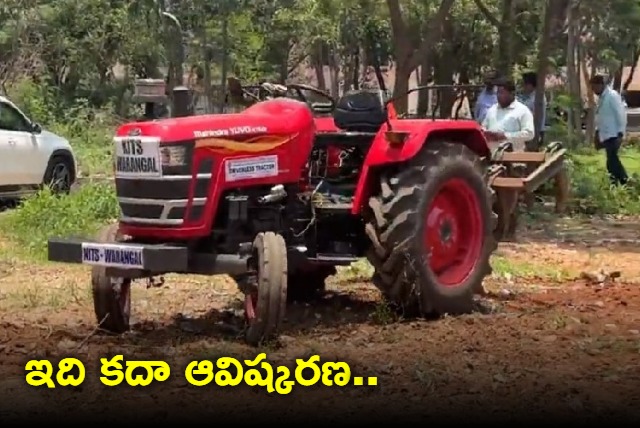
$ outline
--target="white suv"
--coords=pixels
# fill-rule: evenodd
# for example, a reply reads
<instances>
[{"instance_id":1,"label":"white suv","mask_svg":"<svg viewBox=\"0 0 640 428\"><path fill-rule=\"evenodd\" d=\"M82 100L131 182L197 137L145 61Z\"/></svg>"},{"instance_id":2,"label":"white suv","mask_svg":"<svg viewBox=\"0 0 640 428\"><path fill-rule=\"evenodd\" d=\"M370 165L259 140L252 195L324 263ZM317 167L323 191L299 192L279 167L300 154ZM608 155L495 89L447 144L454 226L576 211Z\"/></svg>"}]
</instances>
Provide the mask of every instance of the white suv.
<instances>
[{"instance_id":1,"label":"white suv","mask_svg":"<svg viewBox=\"0 0 640 428\"><path fill-rule=\"evenodd\" d=\"M71 146L68 140L45 130L39 125L31 120L14 104L5 97L0 96L0 199L14 199L29 195L35 192L44 185L50 186L54 193L68 193L77 176L77 163Z\"/></svg>"}]
</instances>

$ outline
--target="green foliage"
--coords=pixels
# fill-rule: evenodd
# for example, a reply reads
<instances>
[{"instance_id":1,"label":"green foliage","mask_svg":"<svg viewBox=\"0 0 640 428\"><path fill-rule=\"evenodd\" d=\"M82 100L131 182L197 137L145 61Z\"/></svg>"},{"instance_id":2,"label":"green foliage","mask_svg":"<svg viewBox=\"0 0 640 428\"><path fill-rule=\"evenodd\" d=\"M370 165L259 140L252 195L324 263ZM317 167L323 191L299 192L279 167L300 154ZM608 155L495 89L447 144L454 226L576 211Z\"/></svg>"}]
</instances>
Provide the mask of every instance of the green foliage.
<instances>
[{"instance_id":1,"label":"green foliage","mask_svg":"<svg viewBox=\"0 0 640 428\"><path fill-rule=\"evenodd\" d=\"M629 149L621 152L622 161L630 175L629 183L625 186L611 186L604 164L604 153L600 152L596 153L592 151L587 154L575 154L567 164L569 168L573 195L571 206L571 210L575 213L591 215L617 214L624 215L635 215L640 214L640 152L634 149Z\"/></svg>"},{"instance_id":2,"label":"green foliage","mask_svg":"<svg viewBox=\"0 0 640 428\"><path fill-rule=\"evenodd\" d=\"M111 184L93 184L80 187L78 191L63 197L54 196L47 188L34 196L25 200L19 207L4 214L0 219L0 228L3 236L8 237L13 241L18 253L23 252L37 259L46 259L47 239L51 237L90 236L96 232L98 228L106 222L117 217L119 210L114 190Z\"/></svg>"},{"instance_id":3,"label":"green foliage","mask_svg":"<svg viewBox=\"0 0 640 428\"><path fill-rule=\"evenodd\" d=\"M68 138L78 157L80 171L82 175L87 176L110 173L112 168L112 139L116 123L114 116L110 112L111 108L107 106L100 109L91 106L87 99L77 98L72 102L68 102L58 97L56 91L48 85L37 85L28 80L21 80L14 85L8 95L27 115L40 124L47 130Z\"/></svg>"}]
</instances>

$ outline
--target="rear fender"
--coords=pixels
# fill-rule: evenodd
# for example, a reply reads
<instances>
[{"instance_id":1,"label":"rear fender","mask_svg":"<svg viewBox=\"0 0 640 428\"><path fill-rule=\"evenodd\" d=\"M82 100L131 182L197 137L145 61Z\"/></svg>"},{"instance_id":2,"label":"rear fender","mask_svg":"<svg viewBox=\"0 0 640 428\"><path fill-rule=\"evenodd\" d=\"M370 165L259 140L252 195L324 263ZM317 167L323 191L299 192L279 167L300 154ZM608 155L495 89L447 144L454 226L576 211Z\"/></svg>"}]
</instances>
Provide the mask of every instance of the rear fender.
<instances>
[{"instance_id":1,"label":"rear fender","mask_svg":"<svg viewBox=\"0 0 640 428\"><path fill-rule=\"evenodd\" d=\"M391 120L391 127L393 131L400 131L410 134L402 144L390 145L385 136L388 128L385 123L379 130L365 159L357 185L351 213L358 216L377 185L378 173L384 166L401 163L412 159L429 141L440 140L463 144L481 157L490 157L490 150L481 128L477 122L469 120L431 120L419 119L417 120Z\"/></svg>"}]
</instances>

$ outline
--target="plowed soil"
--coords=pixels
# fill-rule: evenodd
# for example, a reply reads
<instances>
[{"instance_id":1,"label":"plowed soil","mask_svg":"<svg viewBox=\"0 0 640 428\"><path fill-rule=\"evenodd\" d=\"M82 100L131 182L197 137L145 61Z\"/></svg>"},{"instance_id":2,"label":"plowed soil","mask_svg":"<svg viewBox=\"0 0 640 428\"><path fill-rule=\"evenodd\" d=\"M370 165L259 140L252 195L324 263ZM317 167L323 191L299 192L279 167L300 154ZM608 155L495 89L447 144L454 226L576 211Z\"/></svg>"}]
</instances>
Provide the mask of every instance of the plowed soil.
<instances>
[{"instance_id":1,"label":"plowed soil","mask_svg":"<svg viewBox=\"0 0 640 428\"><path fill-rule=\"evenodd\" d=\"M243 344L241 298L234 283L226 277L168 276L163 287L147 289L142 281L133 291L133 331L117 338L96 331L86 267L62 265L31 265L17 259L0 261L0 420L23 420L28 417L74 420L83 415L99 421L202 421L202 416L212 423L228 417L261 423L267 418L308 422L307 414L318 420L374 420L425 417L480 421L526 414L528 422L562 415L576 422L597 416L610 422L635 416L640 403L640 270L639 220L578 221L572 220L543 221L544 226L523 231L517 244L502 244L494 258L494 274L485 282L489 294L481 299L478 313L435 320L396 320L367 280L367 266L355 266L332 278L326 294L313 302L291 304L281 340L258 351ZM355 376L378 376L378 386L297 388L286 398L255 388L195 387L187 384L182 373L188 361L225 356L252 358L260 351L266 352L271 363L293 366L295 359L317 354L324 360L349 361ZM99 359L120 353L127 359L163 359L170 363L173 373L168 381L145 388L107 387L100 383ZM25 385L25 362L34 358L58 359L74 355L87 365L87 379L81 387L33 388Z\"/></svg>"}]
</instances>

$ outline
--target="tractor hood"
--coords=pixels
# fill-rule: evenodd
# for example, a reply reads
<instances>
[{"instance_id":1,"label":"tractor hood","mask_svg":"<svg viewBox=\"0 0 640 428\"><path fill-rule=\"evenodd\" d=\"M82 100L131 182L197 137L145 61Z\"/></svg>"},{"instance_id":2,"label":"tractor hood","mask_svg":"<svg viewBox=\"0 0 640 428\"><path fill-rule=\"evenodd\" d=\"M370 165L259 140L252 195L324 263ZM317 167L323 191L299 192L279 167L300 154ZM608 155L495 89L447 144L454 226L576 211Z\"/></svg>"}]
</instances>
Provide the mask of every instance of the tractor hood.
<instances>
[{"instance_id":1,"label":"tractor hood","mask_svg":"<svg viewBox=\"0 0 640 428\"><path fill-rule=\"evenodd\" d=\"M290 99L278 98L257 103L240 113L228 114L217 114L165 119L145 122L136 122L122 125L116 132L116 136L120 137L129 136L150 136L159 137L162 142L171 142L192 141L199 138L264 134L274 135L293 134L313 128L313 116L305 103Z\"/></svg>"}]
</instances>

